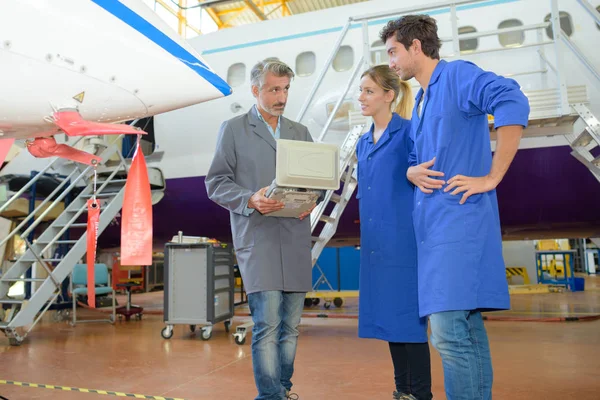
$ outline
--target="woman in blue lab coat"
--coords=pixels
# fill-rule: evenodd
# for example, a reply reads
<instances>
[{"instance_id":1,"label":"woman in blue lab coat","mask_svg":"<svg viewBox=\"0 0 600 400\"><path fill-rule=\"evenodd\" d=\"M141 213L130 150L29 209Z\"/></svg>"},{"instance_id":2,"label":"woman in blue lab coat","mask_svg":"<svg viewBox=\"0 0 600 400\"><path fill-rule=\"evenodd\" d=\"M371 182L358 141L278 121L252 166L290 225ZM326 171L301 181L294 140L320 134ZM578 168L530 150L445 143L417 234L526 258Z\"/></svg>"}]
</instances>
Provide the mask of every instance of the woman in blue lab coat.
<instances>
[{"instance_id":1,"label":"woman in blue lab coat","mask_svg":"<svg viewBox=\"0 0 600 400\"><path fill-rule=\"evenodd\" d=\"M417 252L412 219L414 187L406 178L406 172L409 166L409 156L413 146L410 136L410 122L406 118L411 114L413 102L410 86L405 82L400 81L396 73L384 64L368 69L361 77L359 101L363 115L372 117L374 122L369 132L363 135L357 146L358 168L358 192L361 233L361 251L359 313L359 337L380 339L388 342L393 362L396 387L394 399L428 400L432 398L429 349L427 341L427 318L419 318L417 284Z\"/></svg>"}]
</instances>

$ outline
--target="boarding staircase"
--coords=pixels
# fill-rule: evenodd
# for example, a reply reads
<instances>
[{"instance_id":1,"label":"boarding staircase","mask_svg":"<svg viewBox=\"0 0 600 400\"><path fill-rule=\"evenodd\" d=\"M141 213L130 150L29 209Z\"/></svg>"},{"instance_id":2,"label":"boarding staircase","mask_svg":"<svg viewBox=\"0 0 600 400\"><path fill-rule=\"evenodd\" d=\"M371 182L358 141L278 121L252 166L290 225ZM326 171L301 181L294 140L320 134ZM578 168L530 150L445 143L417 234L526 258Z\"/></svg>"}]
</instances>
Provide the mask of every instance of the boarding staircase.
<instances>
[{"instance_id":1,"label":"boarding staircase","mask_svg":"<svg viewBox=\"0 0 600 400\"><path fill-rule=\"evenodd\" d=\"M525 130L524 136L540 136L563 135L573 149L572 155L584 164L600 182L600 156L594 157L591 150L600 145L600 124L588 107L587 87L583 86L567 87L565 83L563 62L566 48L569 56L575 56L600 83L600 73L560 27L559 18L558 0L550 0L552 15L550 22L521 27L522 31L538 30L539 48L549 44L554 46L556 59L554 64L548 60L542 50L537 50L544 70L506 75L513 76L553 71L559 87L526 92L531 108L529 128ZM341 193L331 190L326 193L325 199L311 214L313 268L319 269L320 277L313 287L313 292L308 294L306 305L320 297L328 298L335 296L334 303L341 306L340 292L329 293L333 288L317 262L323 250L334 235L341 217L357 186L356 173L357 162L355 152L357 141L368 126L366 122L354 125L351 120L349 132L340 145L340 178L342 185ZM490 36L487 31L465 35L458 35L457 12L461 6L472 3L482 3L482 0L465 0L461 1L445 2L427 6L408 8L350 18L342 30L296 120L301 122L332 64L336 54L351 28L359 23L362 27L363 45L363 55L356 65L345 88L333 109L317 141L324 141L333 120L350 88L357 86L360 73L371 66L371 55L374 48L370 44L368 28L369 22L380 19L397 17L402 15L426 12L449 7L453 21L453 36L441 40L454 42L454 53L447 58L462 56L458 40L468 37ZM584 0L576 0L599 25L600 14ZM552 24L554 39L550 42L542 43L541 32ZM489 116L491 140L496 139L493 127L493 116ZM497 29L493 34L512 31L516 28ZM328 288L325 292L318 290L322 284ZM578 126L583 126L582 131L576 131ZM352 298L358 294L351 293Z\"/></svg>"},{"instance_id":2,"label":"boarding staircase","mask_svg":"<svg viewBox=\"0 0 600 400\"><path fill-rule=\"evenodd\" d=\"M110 144L106 138L97 155L103 160L95 167L75 163L71 172L44 201L39 204L9 235L0 242L0 246L6 243L17 234L26 241L27 249L0 278L0 328L9 339L10 345L19 345L51 306L62 296L61 289L62 282L70 275L74 265L80 262L86 253L87 227L86 219L87 211L87 202L95 193L101 204L101 211L98 229L99 236L122 209L128 165L117 145L120 141L120 137ZM27 238L52 210L61 205L64 200L70 193L78 193L59 216L31 243ZM6 209L52 168L58 159L54 159L48 166L41 171L10 199L0 207L0 213ZM10 287L20 282L28 285L34 283L37 287L30 298L9 296ZM61 245L70 247L62 258L53 258L54 248ZM40 265L48 276L39 279L31 273L35 265ZM84 232L76 239L65 239L65 231ZM116 155L119 161L114 161Z\"/></svg>"}]
</instances>

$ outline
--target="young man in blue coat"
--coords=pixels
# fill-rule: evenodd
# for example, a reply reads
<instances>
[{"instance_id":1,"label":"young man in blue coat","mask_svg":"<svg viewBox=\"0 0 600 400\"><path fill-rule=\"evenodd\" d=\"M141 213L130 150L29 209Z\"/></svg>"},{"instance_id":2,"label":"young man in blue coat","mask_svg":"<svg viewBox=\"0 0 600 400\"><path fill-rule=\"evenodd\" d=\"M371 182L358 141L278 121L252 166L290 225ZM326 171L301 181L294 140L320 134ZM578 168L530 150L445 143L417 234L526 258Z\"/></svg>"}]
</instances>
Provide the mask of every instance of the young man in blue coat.
<instances>
[{"instance_id":1,"label":"young man in blue coat","mask_svg":"<svg viewBox=\"0 0 600 400\"><path fill-rule=\"evenodd\" d=\"M472 63L460 60L447 62L439 58L440 41L435 20L427 15L410 15L391 22L380 32L390 59L389 65L403 80L416 79L421 87L416 97L411 123L411 136L415 145L407 177L416 186L413 217L418 250L418 285L420 316L429 316L432 343L442 357L446 395L449 400L491 399L493 375L488 340L481 313L485 311L510 309L510 302L502 252L502 243L496 189L516 154L522 133L528 122L529 103L516 82L483 70ZM496 152L492 155L487 114L493 115L497 132Z\"/></svg>"}]
</instances>

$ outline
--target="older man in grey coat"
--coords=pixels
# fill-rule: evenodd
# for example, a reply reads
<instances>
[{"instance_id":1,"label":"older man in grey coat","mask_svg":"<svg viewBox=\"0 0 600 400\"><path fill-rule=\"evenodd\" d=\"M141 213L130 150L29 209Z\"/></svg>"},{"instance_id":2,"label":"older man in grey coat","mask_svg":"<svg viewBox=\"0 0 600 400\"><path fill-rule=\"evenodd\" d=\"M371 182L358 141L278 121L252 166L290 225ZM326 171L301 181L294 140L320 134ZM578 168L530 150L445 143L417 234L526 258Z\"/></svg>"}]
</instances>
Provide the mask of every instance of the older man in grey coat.
<instances>
[{"instance_id":1,"label":"older man in grey coat","mask_svg":"<svg viewBox=\"0 0 600 400\"><path fill-rule=\"evenodd\" d=\"M265 197L265 192L274 179L276 172L276 139L312 141L307 128L282 116L287 100L291 79L295 76L290 67L276 59L266 59L253 67L251 74L252 92L257 102L248 112L223 123L220 130L215 155L205 181L209 198L230 211L233 242L254 323L252 341L253 370L258 393L256 400L277 400L298 397L290 393L298 336L298 329L306 292L311 290L311 236L309 211L297 219L265 216L269 213L283 208L283 204Z\"/></svg>"}]
</instances>

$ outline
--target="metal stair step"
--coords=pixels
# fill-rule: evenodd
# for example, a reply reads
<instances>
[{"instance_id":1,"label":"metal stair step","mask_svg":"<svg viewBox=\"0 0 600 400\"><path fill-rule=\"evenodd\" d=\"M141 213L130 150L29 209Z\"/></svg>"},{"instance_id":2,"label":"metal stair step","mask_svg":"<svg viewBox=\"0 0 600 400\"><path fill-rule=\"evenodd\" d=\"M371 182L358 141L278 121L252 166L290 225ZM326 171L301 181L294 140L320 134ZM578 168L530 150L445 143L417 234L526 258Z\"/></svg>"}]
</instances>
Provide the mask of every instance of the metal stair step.
<instances>
[{"instance_id":1,"label":"metal stair step","mask_svg":"<svg viewBox=\"0 0 600 400\"><path fill-rule=\"evenodd\" d=\"M41 259L42 261L49 262L59 262L63 260L61 259L52 258L50 259ZM19 261L28 262L38 262L38 259L34 258L32 259L22 259Z\"/></svg>"},{"instance_id":2,"label":"metal stair step","mask_svg":"<svg viewBox=\"0 0 600 400\"><path fill-rule=\"evenodd\" d=\"M323 215L320 218L321 221L323 222L330 223L334 223L335 221L335 219L329 216Z\"/></svg>"},{"instance_id":3,"label":"metal stair step","mask_svg":"<svg viewBox=\"0 0 600 400\"><path fill-rule=\"evenodd\" d=\"M23 304L24 302L24 300L8 299L0 299L0 304Z\"/></svg>"},{"instance_id":4,"label":"metal stair step","mask_svg":"<svg viewBox=\"0 0 600 400\"><path fill-rule=\"evenodd\" d=\"M70 225L66 224L59 224L55 225L55 227L60 228L65 228L63 227L69 226L69 228L87 228L87 223L74 223Z\"/></svg>"},{"instance_id":5,"label":"metal stair step","mask_svg":"<svg viewBox=\"0 0 600 400\"><path fill-rule=\"evenodd\" d=\"M330 201L334 202L335 203L339 203L341 200L341 196L339 194L333 193L331 196Z\"/></svg>"},{"instance_id":6,"label":"metal stair step","mask_svg":"<svg viewBox=\"0 0 600 400\"><path fill-rule=\"evenodd\" d=\"M592 160L592 162L593 164L600 168L600 156L597 157Z\"/></svg>"},{"instance_id":7,"label":"metal stair step","mask_svg":"<svg viewBox=\"0 0 600 400\"><path fill-rule=\"evenodd\" d=\"M103 197L113 197L119 194L117 193L119 192L111 192L109 193L99 193L95 196L98 198ZM91 194L87 194L89 195L83 195L80 197L85 198L91 198L94 196Z\"/></svg>"},{"instance_id":8,"label":"metal stair step","mask_svg":"<svg viewBox=\"0 0 600 400\"><path fill-rule=\"evenodd\" d=\"M311 236L311 241L316 242L322 241L321 240L321 238L319 237Z\"/></svg>"},{"instance_id":9,"label":"metal stair step","mask_svg":"<svg viewBox=\"0 0 600 400\"><path fill-rule=\"evenodd\" d=\"M107 181L105 180L101 180L97 181L97 186L99 186L105 183L106 182L110 183L108 184L115 183L126 183L127 181L127 179L114 179L112 180Z\"/></svg>"},{"instance_id":10,"label":"metal stair step","mask_svg":"<svg viewBox=\"0 0 600 400\"><path fill-rule=\"evenodd\" d=\"M588 131L587 129L584 129L582 133L573 141L572 145L575 147L585 147L587 146L594 140L592 136Z\"/></svg>"},{"instance_id":11,"label":"metal stair step","mask_svg":"<svg viewBox=\"0 0 600 400\"><path fill-rule=\"evenodd\" d=\"M73 213L73 214L81 212L83 215L83 213L87 213L87 205L86 207L84 204L83 209L72 209L66 210L63 212Z\"/></svg>"},{"instance_id":12,"label":"metal stair step","mask_svg":"<svg viewBox=\"0 0 600 400\"><path fill-rule=\"evenodd\" d=\"M5 279L0 279L0 282L43 282L47 279L43 278L3 278Z\"/></svg>"},{"instance_id":13,"label":"metal stair step","mask_svg":"<svg viewBox=\"0 0 600 400\"><path fill-rule=\"evenodd\" d=\"M55 244L73 244L77 243L78 240L58 240L53 243ZM35 243L42 244L48 244L51 242L49 241L39 241L39 240Z\"/></svg>"}]
</instances>

